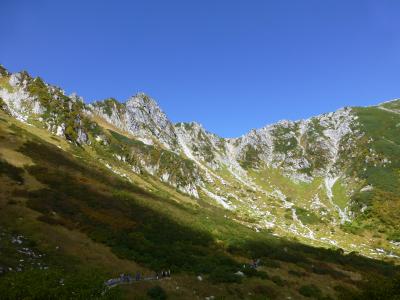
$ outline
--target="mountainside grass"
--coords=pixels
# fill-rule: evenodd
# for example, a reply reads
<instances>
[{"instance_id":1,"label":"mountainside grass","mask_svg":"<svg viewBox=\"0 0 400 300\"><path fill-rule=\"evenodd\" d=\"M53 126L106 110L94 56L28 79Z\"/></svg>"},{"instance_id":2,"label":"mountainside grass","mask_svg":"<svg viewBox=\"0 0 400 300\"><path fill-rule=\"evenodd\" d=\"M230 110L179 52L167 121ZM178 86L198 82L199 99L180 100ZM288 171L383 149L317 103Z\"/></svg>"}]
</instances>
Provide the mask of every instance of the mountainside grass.
<instances>
[{"instance_id":1,"label":"mountainside grass","mask_svg":"<svg viewBox=\"0 0 400 300\"><path fill-rule=\"evenodd\" d=\"M347 193L346 189L343 184L341 180L340 179L336 181L332 188L333 199L332 199L334 203L340 207L341 209L345 209L347 206L350 199L350 198Z\"/></svg>"},{"instance_id":2,"label":"mountainside grass","mask_svg":"<svg viewBox=\"0 0 400 300\"><path fill-rule=\"evenodd\" d=\"M384 110L378 107L369 107L367 108L357 108L358 121L362 130L365 134L359 143L358 147L362 150L359 154L357 159L353 160L350 170L357 173L359 177L363 179L366 185L373 186L370 191L355 193L352 198L352 210L356 212L358 220L366 226L369 224L374 227L389 235L400 229L395 212L400 210L400 136L399 132L400 124L400 114ZM361 207L366 207L365 213L360 213ZM396 106L397 102L385 105Z\"/></svg>"},{"instance_id":3,"label":"mountainside grass","mask_svg":"<svg viewBox=\"0 0 400 300\"><path fill-rule=\"evenodd\" d=\"M209 296L210 290L218 296L234 299L262 297L264 290L269 289L271 298L281 299L288 296L301 300L300 287L305 284L316 284L321 291L321 295L334 295L333 286L340 285L349 286L358 293L359 281L351 279L346 272L353 272L365 277L374 275L384 280L397 272L396 267L391 264L359 256L354 253L347 255L338 250L310 247L294 241L273 236L265 231L257 232L225 216L230 213L199 199L195 205L190 202L179 202L142 188L114 174L92 157L90 152L71 143L61 145L68 151L58 149L59 141L49 138L44 132L42 137L20 128L17 122L12 122L13 126L1 131L2 145L20 145L15 149L23 156L29 158L32 164L24 166L22 176L25 181L19 186L14 179L11 167L0 175L3 188L0 192L1 208L13 213L16 217L9 213L0 218L0 225L6 222L15 229L30 231L38 238L34 239L39 246L49 243L48 238L58 238L57 243L63 248L65 244L72 243L76 248L83 240L88 246L98 245L104 255L104 261L110 260L110 265L104 275L99 271L100 276L87 275L85 268L93 271L93 264L88 262L91 258L75 251L75 261L69 257L55 254L54 245L46 247L52 262L50 271L36 275L35 270L0 276L0 286L9 298L15 297L15 290L9 288L13 285L17 287L41 285L44 289L37 288L38 299L46 289L49 296L62 298L74 291L82 291L82 295L97 295L101 281L110 276L110 269L115 264L114 272L120 272L122 260L140 263L137 269L143 268L153 272L169 268L173 271L174 278L169 282L159 282L165 291L178 299L193 297L194 290L203 297ZM146 295L141 286L124 289L129 296ZM27 188L27 178L33 178L42 185L35 189ZM253 259L260 259L261 269L257 271L248 270ZM65 279L65 288L50 289L54 282ZM65 237L78 235L86 236L87 240L79 238L79 242L67 241ZM303 277L289 275L285 270L295 268L299 274L308 274ZM299 209L298 216L310 217L308 211ZM38 232L44 230L54 233L40 236ZM105 269L102 260L98 259L96 263ZM153 189L157 191L157 183L151 182ZM79 263L83 264L82 269L74 269ZM34 274L36 281L27 280ZM245 277L238 275L238 271L245 273ZM177 286L184 290L180 295ZM248 293L254 293L255 297L250 297ZM204 280L196 280L201 275ZM7 265L7 260L1 263ZM67 268L70 261L71 268ZM201 286L203 290L196 290Z\"/></svg>"}]
</instances>

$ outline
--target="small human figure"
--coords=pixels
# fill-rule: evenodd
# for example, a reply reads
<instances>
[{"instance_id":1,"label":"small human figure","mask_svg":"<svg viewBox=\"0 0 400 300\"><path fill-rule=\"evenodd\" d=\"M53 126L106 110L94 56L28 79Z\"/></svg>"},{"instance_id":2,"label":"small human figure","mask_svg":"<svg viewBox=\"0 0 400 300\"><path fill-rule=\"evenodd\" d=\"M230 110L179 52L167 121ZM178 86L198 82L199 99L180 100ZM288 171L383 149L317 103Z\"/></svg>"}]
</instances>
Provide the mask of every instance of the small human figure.
<instances>
[{"instance_id":1,"label":"small human figure","mask_svg":"<svg viewBox=\"0 0 400 300\"><path fill-rule=\"evenodd\" d=\"M141 276L140 272L136 272L136 276L135 277L136 281L140 281Z\"/></svg>"}]
</instances>

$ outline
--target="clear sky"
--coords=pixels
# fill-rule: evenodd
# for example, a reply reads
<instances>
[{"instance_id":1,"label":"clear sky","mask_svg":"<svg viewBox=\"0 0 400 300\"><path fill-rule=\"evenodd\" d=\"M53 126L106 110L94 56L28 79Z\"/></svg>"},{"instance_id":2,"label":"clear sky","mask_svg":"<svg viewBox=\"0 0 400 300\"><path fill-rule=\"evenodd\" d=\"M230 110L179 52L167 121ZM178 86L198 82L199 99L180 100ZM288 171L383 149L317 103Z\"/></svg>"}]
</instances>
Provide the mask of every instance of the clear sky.
<instances>
[{"instance_id":1,"label":"clear sky","mask_svg":"<svg viewBox=\"0 0 400 300\"><path fill-rule=\"evenodd\" d=\"M238 136L248 131L282 119L301 119L349 105L368 105L400 96L400 1L378 0L278 0L209 0L73 1L28 1L0 0L0 63L12 71L27 70L33 75L40 76L48 82L63 87L68 93L76 92L88 102L110 97L123 101L140 90L154 97L173 122L197 120L209 130L225 137Z\"/></svg>"}]
</instances>

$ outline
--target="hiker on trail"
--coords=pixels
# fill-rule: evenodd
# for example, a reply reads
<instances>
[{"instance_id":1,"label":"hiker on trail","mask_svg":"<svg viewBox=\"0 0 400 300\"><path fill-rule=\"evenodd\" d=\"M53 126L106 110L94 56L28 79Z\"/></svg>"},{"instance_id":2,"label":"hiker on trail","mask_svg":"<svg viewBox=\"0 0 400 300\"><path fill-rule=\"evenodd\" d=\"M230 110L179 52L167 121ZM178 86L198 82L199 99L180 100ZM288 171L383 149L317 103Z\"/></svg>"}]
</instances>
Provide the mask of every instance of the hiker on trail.
<instances>
[{"instance_id":1,"label":"hiker on trail","mask_svg":"<svg viewBox=\"0 0 400 300\"><path fill-rule=\"evenodd\" d=\"M156 276L157 281L159 279L159 275L157 271L156 274L155 273Z\"/></svg>"},{"instance_id":2,"label":"hiker on trail","mask_svg":"<svg viewBox=\"0 0 400 300\"><path fill-rule=\"evenodd\" d=\"M135 281L140 281L141 276L140 272L137 272L136 275L135 279L137 280Z\"/></svg>"},{"instance_id":3,"label":"hiker on trail","mask_svg":"<svg viewBox=\"0 0 400 300\"><path fill-rule=\"evenodd\" d=\"M168 276L166 277L170 277L171 275L170 269L168 270L166 275Z\"/></svg>"}]
</instances>

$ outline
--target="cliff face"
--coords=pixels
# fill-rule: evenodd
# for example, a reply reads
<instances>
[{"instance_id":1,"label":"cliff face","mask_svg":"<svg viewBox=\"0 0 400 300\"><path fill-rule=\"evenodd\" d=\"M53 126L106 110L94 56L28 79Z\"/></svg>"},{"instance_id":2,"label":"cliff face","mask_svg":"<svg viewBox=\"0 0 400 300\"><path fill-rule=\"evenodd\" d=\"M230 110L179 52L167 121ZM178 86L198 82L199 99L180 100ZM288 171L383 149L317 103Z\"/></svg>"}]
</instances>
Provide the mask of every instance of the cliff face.
<instances>
[{"instance_id":1,"label":"cliff face","mask_svg":"<svg viewBox=\"0 0 400 300\"><path fill-rule=\"evenodd\" d=\"M155 101L143 93L140 93L132 97L122 104L112 100L94 103L89 105L90 109L92 109L93 113L106 120L118 128L131 134L140 140L148 144L153 144L157 142L169 150L173 150L177 145L177 138L174 131L173 125L168 119L164 112L158 106Z\"/></svg>"}]
</instances>

